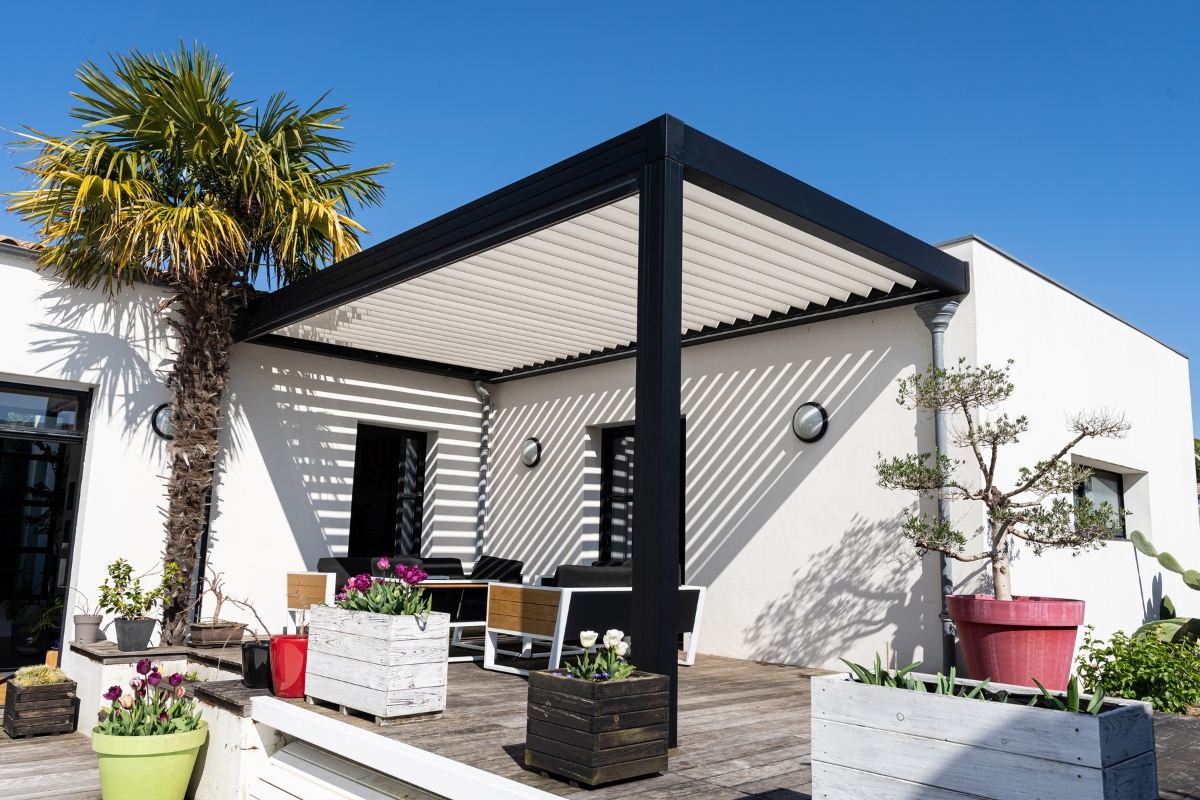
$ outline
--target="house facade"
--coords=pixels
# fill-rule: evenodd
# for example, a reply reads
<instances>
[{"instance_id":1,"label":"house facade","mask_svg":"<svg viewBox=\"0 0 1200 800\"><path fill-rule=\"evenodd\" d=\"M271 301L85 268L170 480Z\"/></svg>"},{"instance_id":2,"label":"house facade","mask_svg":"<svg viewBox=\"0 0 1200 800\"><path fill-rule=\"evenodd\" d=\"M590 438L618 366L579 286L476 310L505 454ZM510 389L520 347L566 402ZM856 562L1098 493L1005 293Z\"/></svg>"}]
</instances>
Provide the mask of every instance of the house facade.
<instances>
[{"instance_id":1,"label":"house facade","mask_svg":"<svg viewBox=\"0 0 1200 800\"><path fill-rule=\"evenodd\" d=\"M558 565L635 559L648 533L635 524L637 363L631 350L572 366L487 380L419 364L349 352L372 337L398 336L440 352L476 346L483 366L506 343L504 331L440 329L403 305L416 297L444 319L470 320L458 305L467 296L505 312L506 287L460 280L446 272L445 284L467 294L439 297L411 281L412 292L281 324L267 337L234 345L223 441L206 547L206 571L223 573L230 594L251 599L269 625L285 620L284 572L312 570L323 556L403 554L460 558L467 567L482 553L521 560L529 583L552 574ZM699 652L823 668L893 650L901 660L941 661L941 574L937 555L919 555L900 535L898 523L918 498L876 486L878 457L934 450L933 421L896 403L898 379L924 369L931 359L931 333L913 307L929 297L915 296L682 347L680 373L681 501L680 569L685 580L708 588ZM10 346L0 352L0 397L8 406L0 435L28 443L51 424L21 411L19 399L68 393L80 402L73 430L55 429L75 459L61 478L61 497L39 570L11 554L7 565L51 593L71 586L65 633L79 593L94 601L107 563L124 556L141 572L160 561L166 445L151 422L157 409L171 398L161 382L171 356L170 332L153 310L164 290L139 284L111 298L99 291L66 289L36 267L36 251L0 244L0 325ZM967 267L969 284L946 331L946 363L1012 364L1015 392L1005 411L1030 417L1030 432L1002 455L1001 472L1010 478L1066 443L1068 416L1102 406L1124 414L1132 429L1124 439L1083 442L1070 457L1097 470L1093 494L1128 509L1127 531L1140 530L1187 565L1200 563L1187 358L974 236L937 246ZM1017 550L1012 584L1018 594L1074 597L1087 601L1087 621L1103 635L1151 619L1164 592L1184 614L1200 614L1200 598L1121 539L1079 556ZM557 320L585 312L532 303L522 348L552 340ZM803 403L819 403L828 422L816 441L802 441L793 430L793 415ZM987 591L989 575L979 563L953 565L956 592ZM963 531L981 531L985 521L979 504L958 503L950 513ZM368 524L382 512L396 536L392 549ZM754 303L737 285L756 276L734 275L728 302ZM522 459L536 439L537 464ZM627 312L613 305L614 331Z\"/></svg>"}]
</instances>

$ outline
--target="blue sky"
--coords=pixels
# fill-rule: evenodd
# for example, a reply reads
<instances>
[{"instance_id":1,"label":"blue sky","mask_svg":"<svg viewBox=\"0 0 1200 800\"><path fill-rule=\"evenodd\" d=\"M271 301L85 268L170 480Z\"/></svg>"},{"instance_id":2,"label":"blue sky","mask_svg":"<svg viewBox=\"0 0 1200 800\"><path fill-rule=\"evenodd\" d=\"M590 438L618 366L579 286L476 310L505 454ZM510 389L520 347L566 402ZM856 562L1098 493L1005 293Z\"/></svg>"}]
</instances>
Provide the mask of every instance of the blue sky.
<instances>
[{"instance_id":1,"label":"blue sky","mask_svg":"<svg viewBox=\"0 0 1200 800\"><path fill-rule=\"evenodd\" d=\"M234 70L236 95L259 100L282 88L304 102L326 92L352 109L346 134L358 143L354 164L392 162L386 206L360 215L378 241L666 112L929 242L976 233L1189 355L1200 355L1200 327L1193 309L1200 284L1200 256L1194 243L1200 207L1200 4L1187 2L1092 3L624 3L466 4L259 2L194 4L108 2L99 14L94 4L6 4L0 127L24 124L61 133L78 62L129 49L160 50L194 38L209 45ZM17 188L19 153L0 160L0 191ZM8 215L0 229L18 236L29 231ZM1050 342L1088 357L1095 346ZM1100 358L1095 366L1120 380L1119 367ZM1193 399L1200 395L1200 368L1193 371Z\"/></svg>"}]
</instances>

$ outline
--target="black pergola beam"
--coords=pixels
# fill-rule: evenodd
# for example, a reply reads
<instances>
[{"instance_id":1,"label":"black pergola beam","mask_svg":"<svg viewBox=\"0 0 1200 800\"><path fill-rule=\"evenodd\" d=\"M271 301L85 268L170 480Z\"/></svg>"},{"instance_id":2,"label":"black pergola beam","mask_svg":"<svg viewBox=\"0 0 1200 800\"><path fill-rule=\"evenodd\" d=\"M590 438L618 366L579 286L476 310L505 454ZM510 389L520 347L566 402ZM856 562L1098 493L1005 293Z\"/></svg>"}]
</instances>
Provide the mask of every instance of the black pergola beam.
<instances>
[{"instance_id":1,"label":"black pergola beam","mask_svg":"<svg viewBox=\"0 0 1200 800\"><path fill-rule=\"evenodd\" d=\"M235 338L240 341L260 338L280 328L478 254L636 193L639 169L666 156L685 167L685 179L889 267L923 284L951 296L969 291L966 263L671 117L666 115L381 243L305 279L256 300L239 317Z\"/></svg>"},{"instance_id":2,"label":"black pergola beam","mask_svg":"<svg viewBox=\"0 0 1200 800\"><path fill-rule=\"evenodd\" d=\"M681 334L679 322L682 311L683 165L667 157L643 166L639 181L640 195L637 302L637 339L635 426L637 469L637 545L633 571L632 623L633 658L639 669L670 677L670 747L677 746L678 657L677 653L680 507Z\"/></svg>"}]
</instances>

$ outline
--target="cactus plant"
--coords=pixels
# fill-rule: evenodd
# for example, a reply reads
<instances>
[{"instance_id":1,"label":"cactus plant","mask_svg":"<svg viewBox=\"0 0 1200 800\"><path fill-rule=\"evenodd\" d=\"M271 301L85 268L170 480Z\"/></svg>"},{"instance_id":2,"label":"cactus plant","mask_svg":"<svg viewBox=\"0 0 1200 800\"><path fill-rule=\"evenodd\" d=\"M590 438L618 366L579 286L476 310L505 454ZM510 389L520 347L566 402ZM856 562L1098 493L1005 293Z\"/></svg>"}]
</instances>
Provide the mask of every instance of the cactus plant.
<instances>
[{"instance_id":1,"label":"cactus plant","mask_svg":"<svg viewBox=\"0 0 1200 800\"><path fill-rule=\"evenodd\" d=\"M1164 596L1160 608L1160 619L1143 624L1134 632L1134 637L1152 633L1162 642L1178 642L1188 638L1193 639L1200 639L1200 618L1180 618L1175 616L1174 605L1169 597ZM1174 556L1166 552L1159 552L1141 531L1133 531L1130 538L1136 550L1144 555L1156 559L1164 569L1181 575L1185 584L1191 589L1200 591L1200 570L1185 570Z\"/></svg>"}]
</instances>

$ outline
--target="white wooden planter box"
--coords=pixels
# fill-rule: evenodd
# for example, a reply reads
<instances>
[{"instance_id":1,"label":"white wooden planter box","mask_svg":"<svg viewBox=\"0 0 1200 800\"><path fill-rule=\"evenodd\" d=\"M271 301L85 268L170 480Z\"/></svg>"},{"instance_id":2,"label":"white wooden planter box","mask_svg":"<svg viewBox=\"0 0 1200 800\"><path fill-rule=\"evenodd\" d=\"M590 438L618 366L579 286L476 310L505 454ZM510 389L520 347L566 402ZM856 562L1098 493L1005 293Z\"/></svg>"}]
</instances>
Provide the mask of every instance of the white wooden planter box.
<instances>
[{"instance_id":1,"label":"white wooden planter box","mask_svg":"<svg viewBox=\"0 0 1200 800\"><path fill-rule=\"evenodd\" d=\"M445 708L449 626L449 614L432 612L424 622L414 615L388 615L340 609L332 606L318 606L310 612L305 692L308 697L374 715L381 725L397 718L441 713Z\"/></svg>"},{"instance_id":2,"label":"white wooden planter box","mask_svg":"<svg viewBox=\"0 0 1200 800\"><path fill-rule=\"evenodd\" d=\"M1009 704L865 685L843 674L812 678L812 795L814 799L962 800L967 797L994 800L1155 800L1158 796L1152 708L1148 703L1112 698L1105 703L1114 707L1095 716L1027 706L1030 688L989 684L989 688L1014 694ZM962 680L960 686L974 686L978 682ZM916 676L932 684L933 676Z\"/></svg>"}]
</instances>

